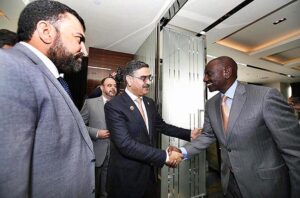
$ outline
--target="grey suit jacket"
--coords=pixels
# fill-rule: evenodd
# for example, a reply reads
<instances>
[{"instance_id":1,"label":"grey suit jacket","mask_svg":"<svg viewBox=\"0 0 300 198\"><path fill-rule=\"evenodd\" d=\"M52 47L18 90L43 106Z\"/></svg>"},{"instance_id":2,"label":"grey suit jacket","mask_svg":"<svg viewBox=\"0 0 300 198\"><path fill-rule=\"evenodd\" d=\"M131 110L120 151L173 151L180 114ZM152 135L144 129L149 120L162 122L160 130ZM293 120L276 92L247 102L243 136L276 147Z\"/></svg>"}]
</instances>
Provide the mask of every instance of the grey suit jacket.
<instances>
[{"instance_id":1,"label":"grey suit jacket","mask_svg":"<svg viewBox=\"0 0 300 198\"><path fill-rule=\"evenodd\" d=\"M100 129L107 129L106 125L104 109L104 103L103 96L99 97L90 99L86 99L81 111L82 112L80 112L86 125L88 125L88 131L93 143L95 155L96 155L96 166L99 167L103 164L106 155L109 155L110 146L110 142L109 138L103 139L96 138L97 131Z\"/></svg>"},{"instance_id":2,"label":"grey suit jacket","mask_svg":"<svg viewBox=\"0 0 300 198\"><path fill-rule=\"evenodd\" d=\"M1 106L0 117L0 197L71 197L94 197L94 169L95 163L92 143L80 114L70 98L58 81L38 57L34 54L26 47L21 44L18 44L11 49L5 50L0 50L0 106Z\"/></svg>"},{"instance_id":3,"label":"grey suit jacket","mask_svg":"<svg viewBox=\"0 0 300 198\"><path fill-rule=\"evenodd\" d=\"M225 194L227 190L230 168L234 174L242 194L244 198L260 198L270 197L274 198L291 197L298 197L300 193L300 128L298 123L290 108L277 90L265 87L250 85L246 85L238 83L235 93L229 117L228 129L226 137L224 134L220 112L221 95L219 94L207 101L205 109L204 133L195 140L185 146L189 155L197 154L199 150L204 149L217 139L220 142L222 163L221 168L221 179Z\"/></svg>"}]
</instances>

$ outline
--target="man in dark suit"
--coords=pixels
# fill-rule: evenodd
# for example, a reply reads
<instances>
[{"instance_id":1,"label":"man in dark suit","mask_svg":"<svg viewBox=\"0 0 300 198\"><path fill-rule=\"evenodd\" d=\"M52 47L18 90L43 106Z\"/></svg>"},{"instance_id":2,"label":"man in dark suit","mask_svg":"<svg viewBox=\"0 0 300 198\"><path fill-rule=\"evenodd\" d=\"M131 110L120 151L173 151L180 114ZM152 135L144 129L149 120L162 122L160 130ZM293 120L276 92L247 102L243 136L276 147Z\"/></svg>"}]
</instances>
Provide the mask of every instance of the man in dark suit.
<instances>
[{"instance_id":1,"label":"man in dark suit","mask_svg":"<svg viewBox=\"0 0 300 198\"><path fill-rule=\"evenodd\" d=\"M0 197L51 197L55 198L78 197L94 197L94 176L95 158L92 144L85 125L80 114L68 94L58 80L59 72L67 72L80 69L82 57L86 52L84 44L84 33L85 29L84 20L73 10L60 2L40 0L29 3L20 14L17 34L21 42L9 49L0 49L0 137Z\"/></svg>"},{"instance_id":2,"label":"man in dark suit","mask_svg":"<svg viewBox=\"0 0 300 198\"><path fill-rule=\"evenodd\" d=\"M203 132L200 136L186 145L181 149L183 154L187 157L193 155L206 148L217 139L220 145L222 162L221 167L221 178L223 190L227 197L248 198L264 198L268 197L277 198L299 197L300 193L300 128L298 122L292 112L286 101L276 89L260 86L243 84L237 81L237 63L230 57L223 56L212 60L206 65L205 72L204 81L210 91L221 91L219 93L207 101L205 109L205 118Z\"/></svg>"},{"instance_id":3,"label":"man in dark suit","mask_svg":"<svg viewBox=\"0 0 300 198\"><path fill-rule=\"evenodd\" d=\"M110 155L110 140L109 138L110 134L107 129L104 110L104 104L115 96L117 92L117 85L115 80L111 77L107 77L101 80L100 87L103 96L90 99L86 99L81 112L84 121L88 126L87 128L90 136L93 142L94 150L96 157L95 181L96 185L96 198L102 198L107 197L106 186L107 172Z\"/></svg>"},{"instance_id":4,"label":"man in dark suit","mask_svg":"<svg viewBox=\"0 0 300 198\"><path fill-rule=\"evenodd\" d=\"M149 67L147 64L140 61L131 61L126 66L124 73L127 84L125 92L115 97L105 105L106 122L111 135L111 157L108 172L108 179L107 184L109 197L117 198L120 197L140 198L147 197L152 198L159 197L155 173L156 168L168 164L172 166L177 164L182 156L181 154L174 152L169 156L167 152L157 148L157 140L160 132L161 133L189 141L192 136L199 134L200 129L194 129L191 133L191 130L180 128L165 123L157 111L153 100L145 96L149 91L149 87L152 80Z\"/></svg>"}]
</instances>

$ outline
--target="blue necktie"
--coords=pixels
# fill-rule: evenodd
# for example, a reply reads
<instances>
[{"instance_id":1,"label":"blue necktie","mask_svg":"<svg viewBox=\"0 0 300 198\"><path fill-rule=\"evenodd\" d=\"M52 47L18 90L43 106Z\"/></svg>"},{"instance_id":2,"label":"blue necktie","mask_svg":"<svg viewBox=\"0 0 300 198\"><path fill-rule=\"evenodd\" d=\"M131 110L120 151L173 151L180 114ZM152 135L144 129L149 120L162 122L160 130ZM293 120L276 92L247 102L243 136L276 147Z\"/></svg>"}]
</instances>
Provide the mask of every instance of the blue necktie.
<instances>
[{"instance_id":1,"label":"blue necktie","mask_svg":"<svg viewBox=\"0 0 300 198\"><path fill-rule=\"evenodd\" d=\"M60 83L71 98L72 98L72 95L68 85L66 81L61 77L60 77L58 78L57 78Z\"/></svg>"}]
</instances>

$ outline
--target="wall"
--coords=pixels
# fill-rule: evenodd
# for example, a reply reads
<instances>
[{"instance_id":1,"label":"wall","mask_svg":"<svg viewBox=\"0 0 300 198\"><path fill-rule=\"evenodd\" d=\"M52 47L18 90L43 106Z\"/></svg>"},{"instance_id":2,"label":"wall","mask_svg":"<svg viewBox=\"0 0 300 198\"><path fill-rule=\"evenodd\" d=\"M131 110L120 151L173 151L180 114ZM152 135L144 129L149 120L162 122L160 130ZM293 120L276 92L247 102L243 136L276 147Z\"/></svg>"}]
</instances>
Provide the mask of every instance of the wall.
<instances>
[{"instance_id":1,"label":"wall","mask_svg":"<svg viewBox=\"0 0 300 198\"><path fill-rule=\"evenodd\" d=\"M87 82L87 95L98 85L100 84L101 79L116 71L118 67L123 67L125 66L127 62L134 59L134 55L125 53L111 51L102 49L94 48L89 48L89 52Z\"/></svg>"},{"instance_id":2,"label":"wall","mask_svg":"<svg viewBox=\"0 0 300 198\"><path fill-rule=\"evenodd\" d=\"M290 85L285 83L277 82L273 83L268 83L263 85L265 86L275 88L280 91L284 98L287 100L289 96L289 94L288 90Z\"/></svg>"}]
</instances>

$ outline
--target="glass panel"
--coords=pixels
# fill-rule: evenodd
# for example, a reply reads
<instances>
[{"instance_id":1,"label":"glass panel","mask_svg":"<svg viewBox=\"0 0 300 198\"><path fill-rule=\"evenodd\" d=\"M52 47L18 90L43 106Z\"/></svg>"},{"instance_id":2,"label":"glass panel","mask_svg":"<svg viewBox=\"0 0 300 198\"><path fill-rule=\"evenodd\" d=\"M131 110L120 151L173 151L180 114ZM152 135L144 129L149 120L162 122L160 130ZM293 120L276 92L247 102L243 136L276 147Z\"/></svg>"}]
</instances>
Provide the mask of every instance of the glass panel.
<instances>
[{"instance_id":1,"label":"glass panel","mask_svg":"<svg viewBox=\"0 0 300 198\"><path fill-rule=\"evenodd\" d=\"M166 122L180 127L192 129L198 127L202 127L203 121L204 97L204 88L203 77L205 61L205 38L192 36L185 32L176 31L169 28L163 28L163 63L161 71L162 79L162 88L161 92L162 98L162 116ZM179 168L175 169L164 167L161 174L162 178L162 182L161 197L200 197L206 195L205 182L205 151L189 160L185 161L180 164ZM166 148L169 144L179 147L185 145L185 141L163 135L162 140L162 148Z\"/></svg>"},{"instance_id":2,"label":"glass panel","mask_svg":"<svg viewBox=\"0 0 300 198\"><path fill-rule=\"evenodd\" d=\"M146 40L138 50L135 55L135 59L138 60L142 61L148 64L150 68L151 73L153 76L152 84L151 84L149 93L146 95L149 97L153 99L154 99L155 93L155 77L156 79L155 72L155 60L157 45L157 28L155 28Z\"/></svg>"}]
</instances>

